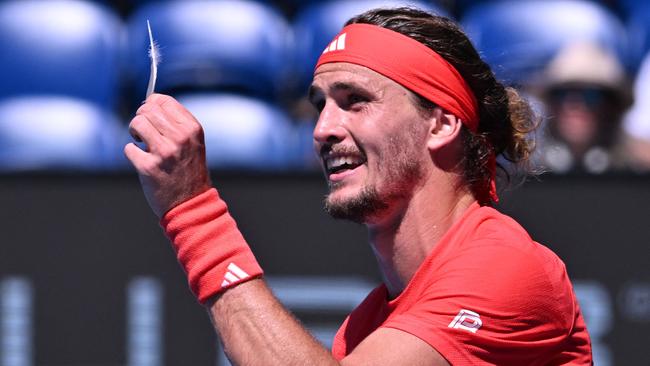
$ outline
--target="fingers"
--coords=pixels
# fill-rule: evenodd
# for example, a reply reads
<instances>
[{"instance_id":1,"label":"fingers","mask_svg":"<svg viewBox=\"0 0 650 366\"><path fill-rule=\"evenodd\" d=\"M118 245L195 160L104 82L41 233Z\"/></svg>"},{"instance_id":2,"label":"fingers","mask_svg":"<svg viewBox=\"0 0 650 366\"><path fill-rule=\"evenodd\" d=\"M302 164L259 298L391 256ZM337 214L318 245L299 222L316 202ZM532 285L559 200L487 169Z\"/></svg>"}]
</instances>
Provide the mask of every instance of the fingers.
<instances>
[{"instance_id":1,"label":"fingers","mask_svg":"<svg viewBox=\"0 0 650 366\"><path fill-rule=\"evenodd\" d=\"M135 114L147 113L157 108L163 110L170 115L171 119L177 123L185 123L192 122L195 120L191 113L176 100L168 95L160 94L151 94L143 106L141 106Z\"/></svg>"},{"instance_id":2,"label":"fingers","mask_svg":"<svg viewBox=\"0 0 650 366\"><path fill-rule=\"evenodd\" d=\"M134 166L139 173L143 174L149 172L149 168L153 159L153 157L148 153L142 150L137 146L133 143L128 143L124 148L124 153L127 158Z\"/></svg>"},{"instance_id":3,"label":"fingers","mask_svg":"<svg viewBox=\"0 0 650 366\"><path fill-rule=\"evenodd\" d=\"M136 141L143 141L147 146L147 152L161 162L180 158L182 151L199 151L203 143L203 134L201 126L187 109L170 96L159 94L152 94L136 113L129 126L129 131Z\"/></svg>"},{"instance_id":4,"label":"fingers","mask_svg":"<svg viewBox=\"0 0 650 366\"><path fill-rule=\"evenodd\" d=\"M149 151L157 151L162 144L165 143L161 134L153 125L148 118L143 115L136 115L129 125L129 132L135 140L144 142L147 146Z\"/></svg>"},{"instance_id":5,"label":"fingers","mask_svg":"<svg viewBox=\"0 0 650 366\"><path fill-rule=\"evenodd\" d=\"M145 104L138 109L136 115L145 115L155 127L159 130L161 134L175 141L179 141L200 128L200 124L192 114L182 105L171 96L159 94L152 94L147 100Z\"/></svg>"},{"instance_id":6,"label":"fingers","mask_svg":"<svg viewBox=\"0 0 650 366\"><path fill-rule=\"evenodd\" d=\"M157 129L160 134L173 140L177 140L180 134L182 134L182 129L178 123L172 120L171 116L158 105L151 103L141 107L136 113L136 116L143 116L148 120L149 120L153 127Z\"/></svg>"},{"instance_id":7,"label":"fingers","mask_svg":"<svg viewBox=\"0 0 650 366\"><path fill-rule=\"evenodd\" d=\"M138 110L129 127L130 133L137 139L143 140L148 145L148 151L144 151L131 142L124 147L124 154L132 163L138 172L147 200L154 211L160 216L170 208L210 186L210 182L206 164L203 132L201 126L191 113L173 98L165 95L152 94Z\"/></svg>"},{"instance_id":8,"label":"fingers","mask_svg":"<svg viewBox=\"0 0 650 366\"><path fill-rule=\"evenodd\" d=\"M198 125L199 123L193 115L183 106L175 100L171 99L172 100L167 100L161 104L161 108L171 115L174 120L178 121L183 126L187 126Z\"/></svg>"},{"instance_id":9,"label":"fingers","mask_svg":"<svg viewBox=\"0 0 650 366\"><path fill-rule=\"evenodd\" d=\"M138 112L142 111L145 112L151 110L155 105L159 107L170 115L170 119L180 124L197 122L192 114L183 106L171 96L160 94L152 94L146 101L145 105L139 108Z\"/></svg>"}]
</instances>

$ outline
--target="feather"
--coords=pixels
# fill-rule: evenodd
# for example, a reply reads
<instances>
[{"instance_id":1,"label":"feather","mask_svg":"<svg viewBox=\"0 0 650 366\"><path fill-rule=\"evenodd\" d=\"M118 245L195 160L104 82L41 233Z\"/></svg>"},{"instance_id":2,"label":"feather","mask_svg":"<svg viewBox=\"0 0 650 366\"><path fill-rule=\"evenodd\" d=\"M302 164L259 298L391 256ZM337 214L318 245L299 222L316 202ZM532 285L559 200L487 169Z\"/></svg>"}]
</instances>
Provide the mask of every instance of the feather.
<instances>
[{"instance_id":1,"label":"feather","mask_svg":"<svg viewBox=\"0 0 650 366\"><path fill-rule=\"evenodd\" d=\"M154 91L157 77L157 68L160 61L160 55L159 48L157 44L153 39L152 32L149 20L147 20L147 24L149 37L149 49L148 53L151 61L149 81L146 94L147 99Z\"/></svg>"}]
</instances>

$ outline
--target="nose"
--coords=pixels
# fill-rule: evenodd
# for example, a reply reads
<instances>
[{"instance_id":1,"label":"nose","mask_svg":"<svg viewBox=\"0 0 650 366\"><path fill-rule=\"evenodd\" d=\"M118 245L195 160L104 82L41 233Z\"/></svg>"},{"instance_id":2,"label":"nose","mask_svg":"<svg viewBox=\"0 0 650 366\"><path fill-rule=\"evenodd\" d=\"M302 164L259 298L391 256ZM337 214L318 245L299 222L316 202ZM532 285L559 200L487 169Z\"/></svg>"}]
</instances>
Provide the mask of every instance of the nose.
<instances>
[{"instance_id":1,"label":"nose","mask_svg":"<svg viewBox=\"0 0 650 366\"><path fill-rule=\"evenodd\" d=\"M342 115L340 110L335 103L326 103L326 105L320 114L316 125L313 132L314 141L317 147L327 144L333 144L342 141L345 137L346 131L343 126L344 116Z\"/></svg>"}]
</instances>

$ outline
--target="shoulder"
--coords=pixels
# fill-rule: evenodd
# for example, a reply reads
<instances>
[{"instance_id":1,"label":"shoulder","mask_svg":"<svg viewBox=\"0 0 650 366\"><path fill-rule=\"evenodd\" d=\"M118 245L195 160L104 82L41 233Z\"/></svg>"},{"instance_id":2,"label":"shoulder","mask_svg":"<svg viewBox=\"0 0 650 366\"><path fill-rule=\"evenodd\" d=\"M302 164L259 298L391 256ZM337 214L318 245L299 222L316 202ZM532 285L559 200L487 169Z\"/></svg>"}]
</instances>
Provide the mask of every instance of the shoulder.
<instances>
[{"instance_id":1,"label":"shoulder","mask_svg":"<svg viewBox=\"0 0 650 366\"><path fill-rule=\"evenodd\" d=\"M443 287L452 296L452 288L461 289L461 293L466 291L469 297L481 298L500 308L520 311L539 307L560 312L568 311L567 320L571 317L573 302L572 288L564 264L560 258L548 248L534 241L523 227L512 218L488 207L483 207L475 216L475 222L470 234L455 244L438 262L434 259L423 280L428 283L427 290L440 292Z\"/></svg>"},{"instance_id":2,"label":"shoulder","mask_svg":"<svg viewBox=\"0 0 650 366\"><path fill-rule=\"evenodd\" d=\"M492 240L503 245L507 245L524 247L533 243L533 240L525 229L513 218L500 212L492 207L481 207L473 213L471 221L466 229L471 231L471 235L468 236L468 243L471 244L477 240Z\"/></svg>"},{"instance_id":3,"label":"shoulder","mask_svg":"<svg viewBox=\"0 0 650 366\"><path fill-rule=\"evenodd\" d=\"M490 207L482 207L473 214L473 218L466 228L467 234L452 245L446 253L446 265L466 267L462 263L473 263L481 266L482 270L476 267L477 272L465 267L469 278L474 271L476 275L486 276L490 279L496 279L505 284L511 283L517 279L523 279L529 276L536 280L534 284L547 281L549 285L562 280L566 275L566 268L561 259L547 247L535 241L528 233L516 220ZM513 277L506 277L510 274L517 274Z\"/></svg>"},{"instance_id":4,"label":"shoulder","mask_svg":"<svg viewBox=\"0 0 650 366\"><path fill-rule=\"evenodd\" d=\"M491 209L483 209L481 215L476 215L471 227L459 242L453 243L439 258L431 258L419 272L407 289L408 304L385 324L415 334L425 340L449 359L468 360L478 354L489 358L491 353L505 357L509 354L523 359L541 357L551 349L558 349L571 332L576 312L574 294L563 263L557 256L544 246L535 242L516 221ZM497 357L498 364L510 364Z\"/></svg>"},{"instance_id":5,"label":"shoulder","mask_svg":"<svg viewBox=\"0 0 650 366\"><path fill-rule=\"evenodd\" d=\"M366 298L350 313L335 335L332 348L333 355L339 360L343 358L377 328L385 318L386 314L386 301L387 291L384 285L380 285L368 294Z\"/></svg>"}]
</instances>

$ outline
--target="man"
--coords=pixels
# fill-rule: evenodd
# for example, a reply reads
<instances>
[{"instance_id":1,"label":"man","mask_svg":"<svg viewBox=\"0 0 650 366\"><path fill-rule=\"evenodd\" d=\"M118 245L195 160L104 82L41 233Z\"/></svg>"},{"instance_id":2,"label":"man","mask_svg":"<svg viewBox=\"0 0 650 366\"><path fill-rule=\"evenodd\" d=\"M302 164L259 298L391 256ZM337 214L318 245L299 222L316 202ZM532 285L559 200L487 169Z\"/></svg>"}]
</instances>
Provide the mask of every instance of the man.
<instances>
[{"instance_id":1,"label":"man","mask_svg":"<svg viewBox=\"0 0 650 366\"><path fill-rule=\"evenodd\" d=\"M141 108L131 123L131 134L147 143L148 152L129 144L124 151L138 171L147 198L175 248L198 300L206 305L228 356L235 364L350 365L589 364L591 359L589 338L562 261L544 247L534 242L518 224L488 206L497 197L495 187L496 154L500 154L514 163L524 163L532 150L526 135L535 125L529 109L513 90L502 87L454 22L414 9L372 10L352 19L326 49L318 62L309 98L321 114L314 131L315 149L322 159L330 189L325 208L333 216L365 223L384 280L347 319L336 336L331 354L315 341L273 296L261 278L262 272L215 189L211 188L205 163L201 125L180 105L170 97L153 94Z\"/></svg>"},{"instance_id":2,"label":"man","mask_svg":"<svg viewBox=\"0 0 650 366\"><path fill-rule=\"evenodd\" d=\"M632 96L623 66L614 53L595 44L585 41L568 44L552 59L547 67L542 85L541 96L546 105L548 118L546 139L540 146L542 164L547 168L558 173L571 171L597 174L622 168L628 164L629 156L620 153L619 138L623 114L632 102Z\"/></svg>"}]
</instances>

